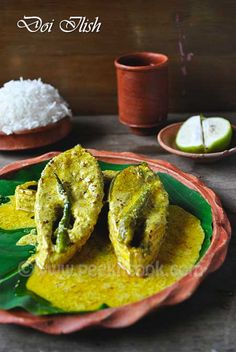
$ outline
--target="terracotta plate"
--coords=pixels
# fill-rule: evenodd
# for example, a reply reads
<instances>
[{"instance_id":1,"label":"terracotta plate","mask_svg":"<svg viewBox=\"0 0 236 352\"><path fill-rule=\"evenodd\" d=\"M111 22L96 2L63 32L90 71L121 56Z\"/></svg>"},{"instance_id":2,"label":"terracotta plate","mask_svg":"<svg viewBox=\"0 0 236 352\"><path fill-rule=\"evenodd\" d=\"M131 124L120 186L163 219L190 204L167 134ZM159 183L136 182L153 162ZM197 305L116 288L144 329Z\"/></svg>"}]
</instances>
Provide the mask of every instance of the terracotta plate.
<instances>
[{"instance_id":1,"label":"terracotta plate","mask_svg":"<svg viewBox=\"0 0 236 352\"><path fill-rule=\"evenodd\" d=\"M183 123L174 123L162 129L159 133L157 137L158 141L162 148L170 153L187 158L200 162L213 162L224 158L231 155L236 154L236 126L232 126L233 128L233 135L230 147L226 150L219 152L202 154L192 153L183 152L178 149L175 143L175 139L178 131L182 124Z\"/></svg>"},{"instance_id":2,"label":"terracotta plate","mask_svg":"<svg viewBox=\"0 0 236 352\"><path fill-rule=\"evenodd\" d=\"M68 135L71 129L71 122L69 117L66 117L55 123L42 127L36 128L29 130L25 130L9 135L4 134L6 133L0 132L0 150L11 151L31 149L37 148L52 144L62 139Z\"/></svg>"},{"instance_id":3,"label":"terracotta plate","mask_svg":"<svg viewBox=\"0 0 236 352\"><path fill-rule=\"evenodd\" d=\"M92 154L100 160L108 162L121 164L130 163L137 163L145 160L153 170L167 173L177 179L188 187L199 192L207 201L210 205L212 210L213 224L213 232L212 241L210 246L206 253L192 271L171 286L154 295L135 303L116 308L110 308L91 313L43 316L35 316L22 310L0 311L0 323L12 323L30 327L51 334L65 334L69 333L93 326L97 326L109 328L117 328L126 327L134 323L148 313L162 306L177 304L188 298L196 289L207 274L219 268L223 262L225 258L231 233L230 224L219 199L212 190L208 188L197 178L189 174L183 172L171 164L161 160L154 160L148 159L143 156L130 153L117 153L102 151L91 150ZM57 152L52 152L35 158L17 162L0 169L0 177L6 177L18 170L30 165L49 159L57 154Z\"/></svg>"}]
</instances>

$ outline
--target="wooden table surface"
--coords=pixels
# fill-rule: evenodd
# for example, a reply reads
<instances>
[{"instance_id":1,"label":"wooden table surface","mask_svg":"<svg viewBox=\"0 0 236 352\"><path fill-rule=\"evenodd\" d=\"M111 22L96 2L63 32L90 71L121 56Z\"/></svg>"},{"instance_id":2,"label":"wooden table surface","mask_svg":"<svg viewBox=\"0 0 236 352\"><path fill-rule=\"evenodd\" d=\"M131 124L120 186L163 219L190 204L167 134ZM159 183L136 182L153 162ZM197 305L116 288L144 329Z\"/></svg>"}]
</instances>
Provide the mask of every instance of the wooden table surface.
<instances>
[{"instance_id":1,"label":"wooden table surface","mask_svg":"<svg viewBox=\"0 0 236 352\"><path fill-rule=\"evenodd\" d=\"M92 330L79 332L68 336L48 336L32 330L16 326L0 325L0 352L26 352L30 351L39 352L58 352L67 350L71 352L78 351L127 351L164 352L169 351L198 352L231 352L236 351L236 340L235 336L236 326L236 242L234 236L236 228L236 156L211 164L199 164L169 154L162 150L156 141L156 136L147 136L143 137L130 134L127 128L119 124L116 116L87 116L75 118L73 132L68 139L53 146L30 152L0 152L0 167L13 161L39 155L45 152L55 150L63 150L78 143L87 148L96 148L101 150L126 151L144 154L155 159L165 159L187 172L191 173L200 178L220 196L232 225L232 238L226 260L221 268L206 279L190 299L176 306L165 308L147 317L130 328L118 330ZM188 114L169 116L169 122L186 118ZM222 114L230 118L234 114Z\"/></svg>"}]
</instances>

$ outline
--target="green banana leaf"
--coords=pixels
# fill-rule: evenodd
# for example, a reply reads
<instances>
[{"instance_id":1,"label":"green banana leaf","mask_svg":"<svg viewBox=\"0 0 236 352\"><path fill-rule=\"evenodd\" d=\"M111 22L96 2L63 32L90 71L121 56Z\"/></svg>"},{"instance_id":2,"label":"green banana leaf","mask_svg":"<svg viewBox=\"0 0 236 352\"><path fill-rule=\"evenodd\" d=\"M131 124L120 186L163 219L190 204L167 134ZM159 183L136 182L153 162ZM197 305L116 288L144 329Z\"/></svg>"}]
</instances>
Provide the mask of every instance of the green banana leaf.
<instances>
[{"instance_id":1,"label":"green banana leaf","mask_svg":"<svg viewBox=\"0 0 236 352\"><path fill-rule=\"evenodd\" d=\"M21 237L30 232L31 228L24 228L15 230L6 230L0 229L0 309L7 310L20 307L36 315L58 314L67 313L56 307L53 307L50 303L33 293L27 290L26 285L27 280L32 270L32 266L22 267L22 265L35 250L33 246L16 246L16 244ZM205 238L199 256L199 260L204 254L210 245L212 233L212 218L211 207L199 193L190 189L169 175L164 173L158 173L169 196L171 204L179 205L200 219L203 228L205 233ZM0 179L0 196L6 197L14 194L16 186L27 181L36 180L40 178L41 173L48 161L46 161L28 167L15 173L13 178L8 180ZM102 170L114 170L118 171L123 169L130 165L121 165L99 162ZM108 307L105 303L97 309L103 309Z\"/></svg>"}]
</instances>

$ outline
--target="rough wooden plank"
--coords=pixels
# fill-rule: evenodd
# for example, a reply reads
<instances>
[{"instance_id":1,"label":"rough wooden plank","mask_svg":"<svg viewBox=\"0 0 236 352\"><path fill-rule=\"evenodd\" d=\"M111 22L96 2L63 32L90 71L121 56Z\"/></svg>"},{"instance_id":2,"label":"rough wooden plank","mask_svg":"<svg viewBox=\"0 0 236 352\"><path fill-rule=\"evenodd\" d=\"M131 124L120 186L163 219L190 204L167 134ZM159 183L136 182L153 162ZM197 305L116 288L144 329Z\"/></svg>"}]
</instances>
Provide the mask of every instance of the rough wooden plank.
<instances>
[{"instance_id":1,"label":"rough wooden plank","mask_svg":"<svg viewBox=\"0 0 236 352\"><path fill-rule=\"evenodd\" d=\"M114 58L126 52L145 50L167 53L170 58L170 111L236 110L236 102L234 93L236 84L235 53L236 6L234 0L226 0L223 7L221 0L211 1L180 0L162 1L152 0L145 2L137 0L125 1L74 0L67 2L54 0L33 2L29 0L1 0L0 13L1 28L0 45L0 61L2 69L0 73L0 83L23 76L27 78L41 77L59 88L76 113L90 114L95 113L112 113L117 112L115 71L113 65ZM57 28L59 20L73 15L84 15L91 19L98 15L103 23L101 33L63 33ZM15 23L25 15L40 16L46 21L55 20L55 29L50 33L31 33L17 27ZM92 109L88 103L88 99L92 104Z\"/></svg>"}]
</instances>

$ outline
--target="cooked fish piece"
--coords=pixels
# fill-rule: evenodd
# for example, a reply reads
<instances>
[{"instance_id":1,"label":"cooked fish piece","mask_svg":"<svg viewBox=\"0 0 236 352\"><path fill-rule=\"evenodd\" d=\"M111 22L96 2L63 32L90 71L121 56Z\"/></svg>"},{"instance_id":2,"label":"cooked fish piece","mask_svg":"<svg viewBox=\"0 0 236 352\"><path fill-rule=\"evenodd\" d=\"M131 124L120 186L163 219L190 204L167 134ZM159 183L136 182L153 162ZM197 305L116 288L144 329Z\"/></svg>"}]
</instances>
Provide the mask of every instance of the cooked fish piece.
<instances>
[{"instance_id":1,"label":"cooked fish piece","mask_svg":"<svg viewBox=\"0 0 236 352\"><path fill-rule=\"evenodd\" d=\"M16 187L15 193L16 201L16 209L19 210L23 210L29 212L34 212L34 208L38 183L37 181L30 181ZM119 171L109 170L103 170L102 173L104 181L104 189L109 188L110 184L112 180L118 172Z\"/></svg>"},{"instance_id":2,"label":"cooked fish piece","mask_svg":"<svg viewBox=\"0 0 236 352\"><path fill-rule=\"evenodd\" d=\"M111 184L109 194L109 211L108 215L109 231L110 237L119 265L127 271L131 275L143 276L146 272L147 266L156 260L166 232L168 205L168 195L163 186L158 176L149 168L147 164L142 164L135 166L131 166L120 172L116 175Z\"/></svg>"},{"instance_id":3,"label":"cooked fish piece","mask_svg":"<svg viewBox=\"0 0 236 352\"><path fill-rule=\"evenodd\" d=\"M48 163L43 171L38 184L35 206L35 218L37 233L37 248L36 263L41 268L54 266L68 262L71 258L86 242L90 236L96 223L103 204L103 177L98 163L94 157L87 151L78 145L72 149L60 154L54 158Z\"/></svg>"},{"instance_id":4,"label":"cooked fish piece","mask_svg":"<svg viewBox=\"0 0 236 352\"><path fill-rule=\"evenodd\" d=\"M15 191L16 209L19 210L23 210L28 212L32 212L34 211L34 207L36 196L37 186L37 182L35 181L30 181L23 184L17 186Z\"/></svg>"}]
</instances>

